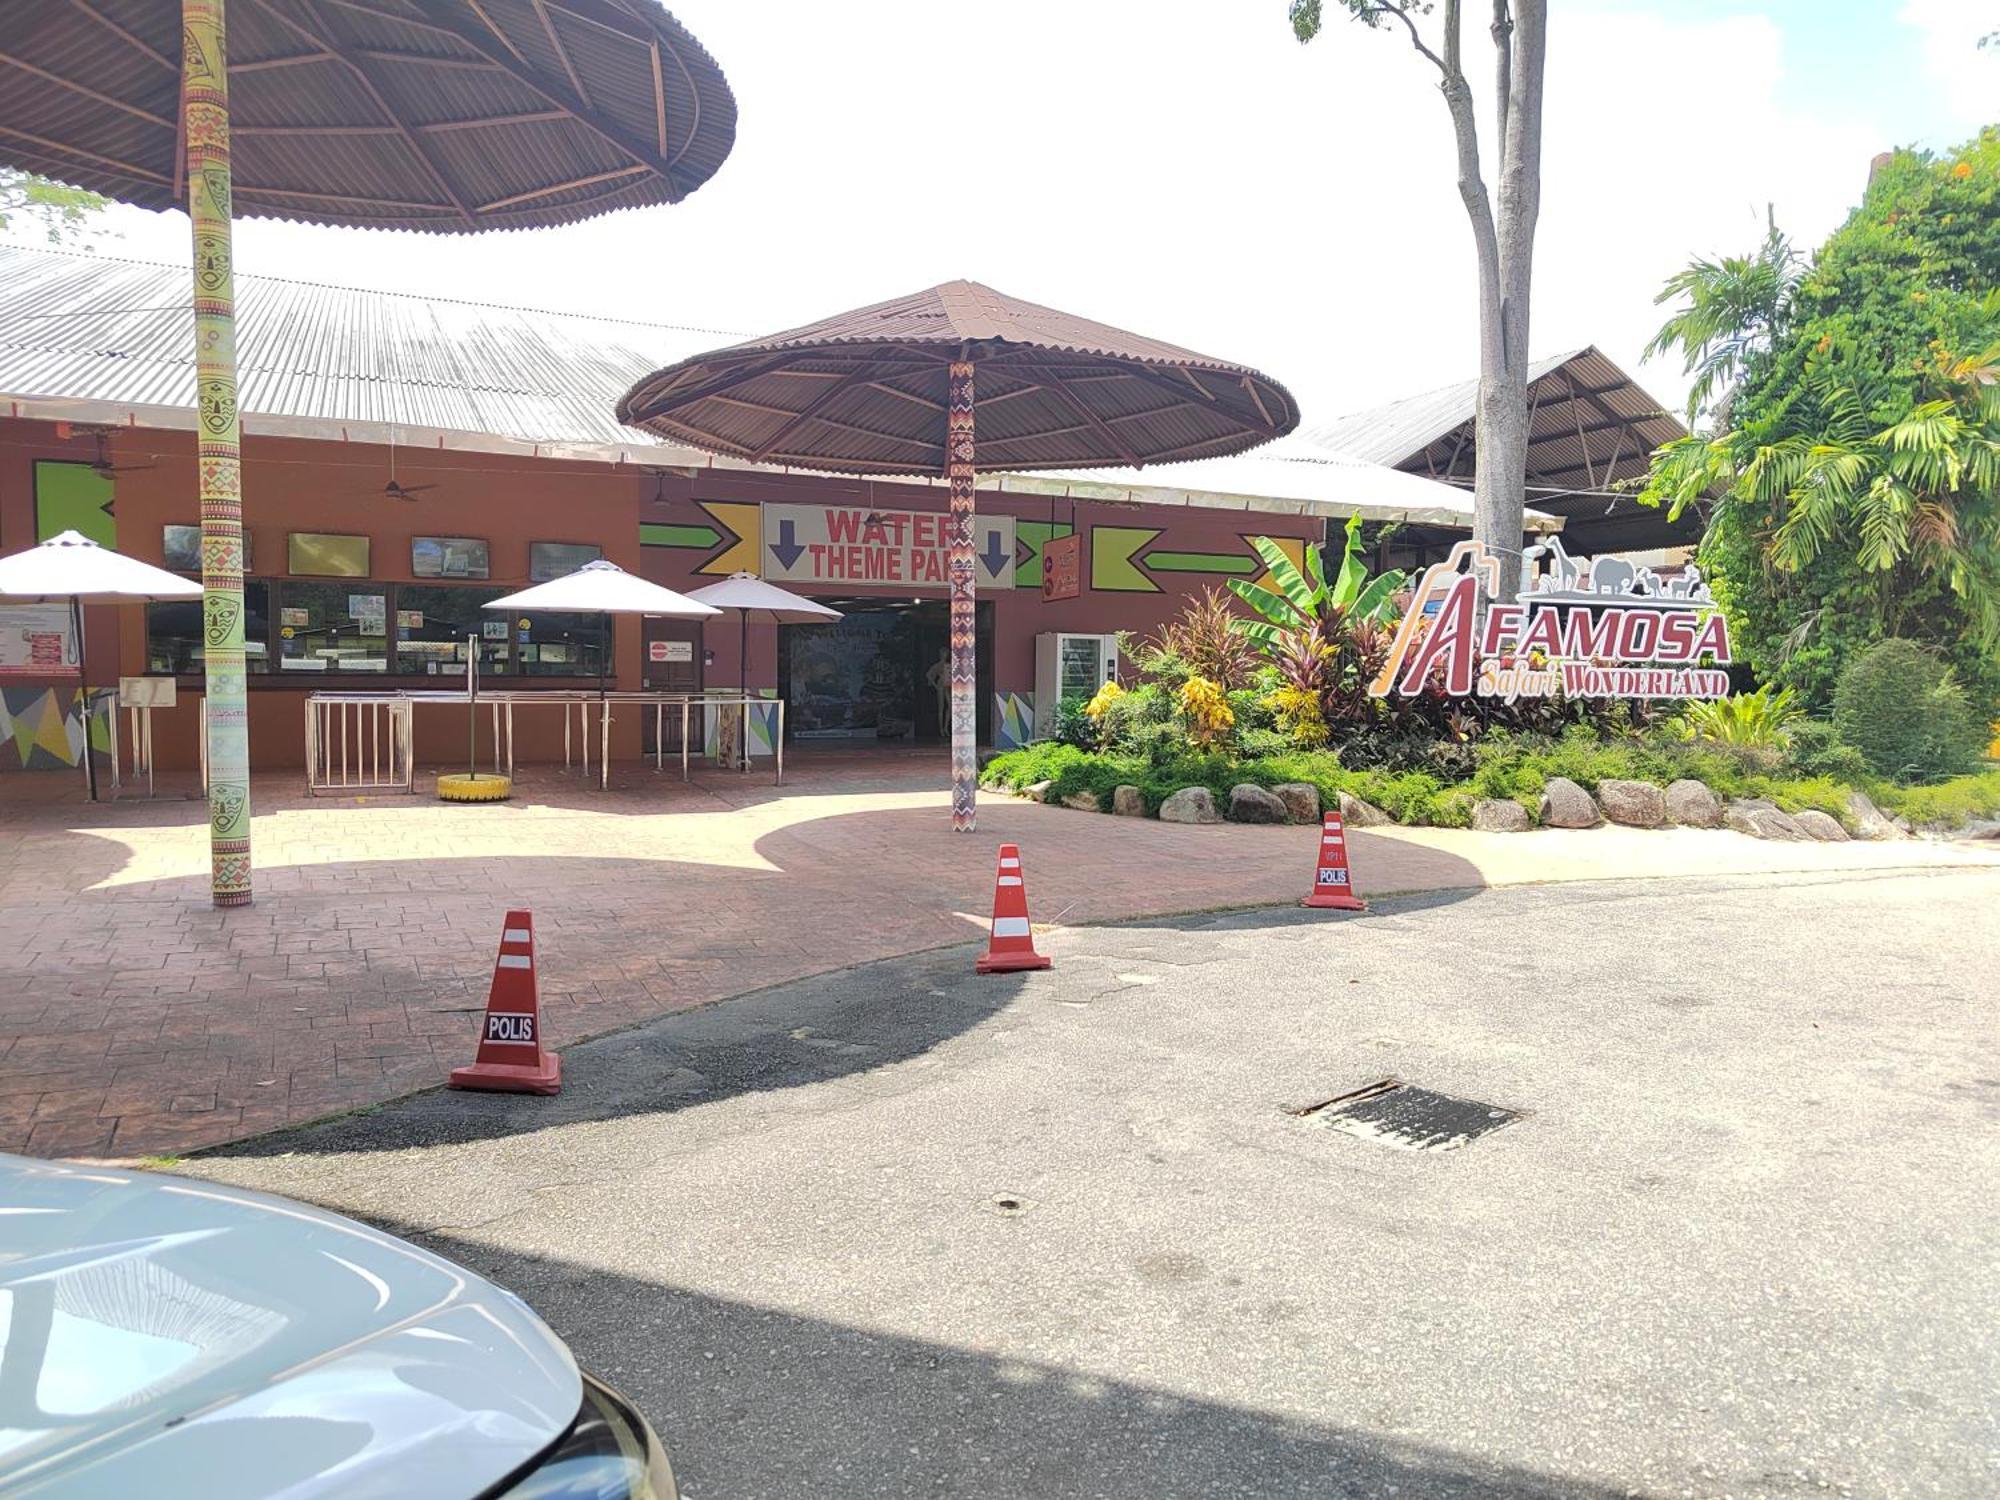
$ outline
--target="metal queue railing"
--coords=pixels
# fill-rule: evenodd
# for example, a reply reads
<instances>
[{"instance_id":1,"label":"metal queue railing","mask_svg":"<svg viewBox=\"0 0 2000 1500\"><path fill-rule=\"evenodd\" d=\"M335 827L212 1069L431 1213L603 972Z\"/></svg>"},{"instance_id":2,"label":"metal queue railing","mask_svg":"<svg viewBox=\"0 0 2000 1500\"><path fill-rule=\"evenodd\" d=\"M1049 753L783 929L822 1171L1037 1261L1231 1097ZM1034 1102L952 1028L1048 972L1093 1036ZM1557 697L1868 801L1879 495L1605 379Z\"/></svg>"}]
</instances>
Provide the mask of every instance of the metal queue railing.
<instances>
[{"instance_id":1,"label":"metal queue railing","mask_svg":"<svg viewBox=\"0 0 2000 1500\"><path fill-rule=\"evenodd\" d=\"M515 712L521 706L559 709L563 714L564 767L591 773L594 737L599 788L609 788L608 747L616 710L626 706L651 707L654 717L653 756L656 772L665 768L667 732L677 714L682 779L690 778L692 738L697 728L707 739L707 713L736 708L740 740L730 754L731 762L747 773L752 758L751 711L775 708L772 744L776 783L783 784L785 701L761 696L618 691L603 694L581 689L480 690L475 701L465 692L419 690L373 693L312 693L306 701L307 793L364 791L414 791L415 732L414 709L421 704L467 704L488 709L494 772L513 776L515 765Z\"/></svg>"}]
</instances>

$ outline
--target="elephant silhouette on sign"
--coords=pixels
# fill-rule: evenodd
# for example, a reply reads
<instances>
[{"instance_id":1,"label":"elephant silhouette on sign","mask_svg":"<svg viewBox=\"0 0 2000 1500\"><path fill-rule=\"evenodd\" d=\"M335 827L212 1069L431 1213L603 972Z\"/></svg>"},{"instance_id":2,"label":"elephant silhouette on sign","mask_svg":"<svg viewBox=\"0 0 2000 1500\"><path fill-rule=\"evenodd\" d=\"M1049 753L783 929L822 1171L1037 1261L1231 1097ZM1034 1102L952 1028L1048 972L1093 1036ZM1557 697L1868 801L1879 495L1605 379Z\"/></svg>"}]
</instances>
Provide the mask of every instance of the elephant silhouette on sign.
<instances>
[{"instance_id":1,"label":"elephant silhouette on sign","mask_svg":"<svg viewBox=\"0 0 2000 1500\"><path fill-rule=\"evenodd\" d=\"M1601 595L1622 595L1631 592L1635 577L1635 570L1629 562L1615 557L1600 557L1592 563L1589 579L1591 592Z\"/></svg>"}]
</instances>

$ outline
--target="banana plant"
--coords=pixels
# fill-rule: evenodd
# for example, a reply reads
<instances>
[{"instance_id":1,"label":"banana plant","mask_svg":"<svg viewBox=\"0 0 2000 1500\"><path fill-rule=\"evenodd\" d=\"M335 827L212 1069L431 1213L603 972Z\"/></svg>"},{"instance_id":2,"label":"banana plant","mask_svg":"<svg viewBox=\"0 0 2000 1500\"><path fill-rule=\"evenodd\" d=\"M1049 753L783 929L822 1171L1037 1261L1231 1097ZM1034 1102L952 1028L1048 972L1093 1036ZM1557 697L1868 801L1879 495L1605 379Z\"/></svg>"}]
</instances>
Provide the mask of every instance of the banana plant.
<instances>
[{"instance_id":1,"label":"banana plant","mask_svg":"<svg viewBox=\"0 0 2000 1500\"><path fill-rule=\"evenodd\" d=\"M1236 620L1233 627L1268 653L1281 646L1287 634L1295 636L1318 624L1331 637L1344 621L1390 622L1395 616L1394 596L1407 582L1404 570L1390 570L1370 576L1361 555L1360 516L1352 516L1347 523L1341 565L1331 582L1326 578L1318 546L1304 548L1304 568L1297 567L1278 545L1266 537L1252 538L1253 545L1269 571L1274 588L1239 579L1229 581L1228 587L1262 616L1261 620Z\"/></svg>"}]
</instances>

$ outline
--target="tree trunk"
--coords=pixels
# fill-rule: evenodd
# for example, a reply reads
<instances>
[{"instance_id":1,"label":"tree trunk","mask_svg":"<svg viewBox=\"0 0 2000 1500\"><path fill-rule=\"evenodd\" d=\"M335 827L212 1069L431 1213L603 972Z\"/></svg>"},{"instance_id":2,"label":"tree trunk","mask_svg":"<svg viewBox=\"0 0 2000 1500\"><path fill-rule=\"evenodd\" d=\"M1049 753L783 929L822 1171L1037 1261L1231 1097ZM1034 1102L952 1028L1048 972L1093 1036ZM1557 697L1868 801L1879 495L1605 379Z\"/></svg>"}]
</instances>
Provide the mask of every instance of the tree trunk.
<instances>
[{"instance_id":1,"label":"tree trunk","mask_svg":"<svg viewBox=\"0 0 2000 1500\"><path fill-rule=\"evenodd\" d=\"M1500 559L1502 597L1510 597L1519 589L1524 538L1525 472L1529 433L1528 382L1533 245L1538 217L1545 46L1546 0L1514 0L1510 26L1494 25L1494 41L1510 53L1496 73L1505 85L1497 212L1491 227L1493 274L1481 263L1481 361L1475 416L1475 536ZM1484 263L1489 239L1475 217L1475 236Z\"/></svg>"}]
</instances>

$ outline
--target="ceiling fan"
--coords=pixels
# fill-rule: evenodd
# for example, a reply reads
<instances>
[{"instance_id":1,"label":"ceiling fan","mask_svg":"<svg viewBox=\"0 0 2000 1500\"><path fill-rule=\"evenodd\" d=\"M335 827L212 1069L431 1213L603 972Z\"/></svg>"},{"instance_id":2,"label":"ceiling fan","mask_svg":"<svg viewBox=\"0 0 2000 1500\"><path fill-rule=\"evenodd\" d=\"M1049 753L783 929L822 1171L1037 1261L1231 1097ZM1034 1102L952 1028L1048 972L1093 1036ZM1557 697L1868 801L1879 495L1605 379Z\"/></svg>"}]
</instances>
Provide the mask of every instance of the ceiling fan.
<instances>
[{"instance_id":1,"label":"ceiling fan","mask_svg":"<svg viewBox=\"0 0 2000 1500\"><path fill-rule=\"evenodd\" d=\"M414 503L419 493L440 487L437 482L411 485L401 484L396 477L396 449L392 432L389 444L389 478L380 492L382 498Z\"/></svg>"},{"instance_id":2,"label":"ceiling fan","mask_svg":"<svg viewBox=\"0 0 2000 1500\"><path fill-rule=\"evenodd\" d=\"M116 429L110 426L63 423L57 423L58 436L65 440L77 435L88 435L94 439L96 455L86 466L106 478L122 473L156 468L154 463L130 464L115 464L111 461L108 439Z\"/></svg>"}]
</instances>

